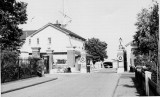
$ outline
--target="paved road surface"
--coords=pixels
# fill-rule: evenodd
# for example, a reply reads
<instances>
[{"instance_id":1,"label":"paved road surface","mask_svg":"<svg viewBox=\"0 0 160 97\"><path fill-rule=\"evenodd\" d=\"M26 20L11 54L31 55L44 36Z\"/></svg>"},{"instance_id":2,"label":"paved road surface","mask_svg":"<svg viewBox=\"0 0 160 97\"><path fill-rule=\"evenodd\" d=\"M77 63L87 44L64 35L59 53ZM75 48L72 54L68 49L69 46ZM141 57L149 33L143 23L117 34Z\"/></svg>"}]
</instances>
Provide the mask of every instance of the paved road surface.
<instances>
[{"instance_id":1,"label":"paved road surface","mask_svg":"<svg viewBox=\"0 0 160 97\"><path fill-rule=\"evenodd\" d=\"M110 73L103 69L104 70L99 71L95 73L79 74L59 74L47 75L50 77L58 77L58 79L50 82L45 83L27 88L19 90L4 94L0 95L3 97L112 97L119 75L115 73Z\"/></svg>"}]
</instances>

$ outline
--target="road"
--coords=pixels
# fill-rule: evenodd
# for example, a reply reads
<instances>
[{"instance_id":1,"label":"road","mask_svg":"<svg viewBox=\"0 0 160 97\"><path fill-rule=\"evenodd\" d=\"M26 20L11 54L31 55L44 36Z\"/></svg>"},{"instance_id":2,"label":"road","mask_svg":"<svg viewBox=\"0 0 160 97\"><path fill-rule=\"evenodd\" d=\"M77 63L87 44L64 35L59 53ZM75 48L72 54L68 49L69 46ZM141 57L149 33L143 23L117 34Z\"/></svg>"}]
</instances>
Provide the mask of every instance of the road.
<instances>
[{"instance_id":1,"label":"road","mask_svg":"<svg viewBox=\"0 0 160 97\"><path fill-rule=\"evenodd\" d=\"M106 70L108 69L104 69L94 73L80 74L56 74L48 75L48 77L58 77L58 79L50 82L45 83L27 88L11 92L4 94L0 95L3 97L112 97L113 93L114 90L118 80L119 76L117 73L111 73Z\"/></svg>"}]
</instances>

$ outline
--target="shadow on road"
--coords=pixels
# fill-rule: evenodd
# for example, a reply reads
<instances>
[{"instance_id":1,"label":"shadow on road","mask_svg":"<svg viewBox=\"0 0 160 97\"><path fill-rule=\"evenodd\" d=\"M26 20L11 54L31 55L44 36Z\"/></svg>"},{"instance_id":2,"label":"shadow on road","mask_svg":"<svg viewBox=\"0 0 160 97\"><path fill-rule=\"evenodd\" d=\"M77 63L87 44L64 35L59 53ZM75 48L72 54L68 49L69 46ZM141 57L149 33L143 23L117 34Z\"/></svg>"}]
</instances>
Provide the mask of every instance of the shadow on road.
<instances>
[{"instance_id":1,"label":"shadow on road","mask_svg":"<svg viewBox=\"0 0 160 97\"><path fill-rule=\"evenodd\" d=\"M140 87L140 86L136 81L135 77L132 78L132 79L137 90L139 94L138 96L146 96L145 93L144 89L142 88L144 87Z\"/></svg>"},{"instance_id":2,"label":"shadow on road","mask_svg":"<svg viewBox=\"0 0 160 97\"><path fill-rule=\"evenodd\" d=\"M135 96L145 96L145 92L142 86L141 88L139 84L136 80L135 77L135 75L129 75L131 74L125 75L127 74L123 75L122 74L121 78L131 78L133 83L133 85L124 84L123 86L129 88L136 88L137 92L137 94L140 94Z\"/></svg>"}]
</instances>

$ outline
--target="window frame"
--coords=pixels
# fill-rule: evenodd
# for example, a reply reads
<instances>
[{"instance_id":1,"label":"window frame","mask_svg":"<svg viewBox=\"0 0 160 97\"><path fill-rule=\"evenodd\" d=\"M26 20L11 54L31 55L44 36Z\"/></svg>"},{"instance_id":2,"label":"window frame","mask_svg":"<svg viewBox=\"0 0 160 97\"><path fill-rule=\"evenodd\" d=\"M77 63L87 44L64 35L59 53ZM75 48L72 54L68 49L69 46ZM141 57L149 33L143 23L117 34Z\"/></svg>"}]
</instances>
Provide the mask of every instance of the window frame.
<instances>
[{"instance_id":1,"label":"window frame","mask_svg":"<svg viewBox=\"0 0 160 97\"><path fill-rule=\"evenodd\" d=\"M48 43L50 46L51 42L52 44L51 37L48 37Z\"/></svg>"},{"instance_id":2,"label":"window frame","mask_svg":"<svg viewBox=\"0 0 160 97\"><path fill-rule=\"evenodd\" d=\"M31 45L31 39L29 39L29 45Z\"/></svg>"},{"instance_id":3,"label":"window frame","mask_svg":"<svg viewBox=\"0 0 160 97\"><path fill-rule=\"evenodd\" d=\"M41 44L40 43L39 38L37 38L37 45Z\"/></svg>"}]
</instances>

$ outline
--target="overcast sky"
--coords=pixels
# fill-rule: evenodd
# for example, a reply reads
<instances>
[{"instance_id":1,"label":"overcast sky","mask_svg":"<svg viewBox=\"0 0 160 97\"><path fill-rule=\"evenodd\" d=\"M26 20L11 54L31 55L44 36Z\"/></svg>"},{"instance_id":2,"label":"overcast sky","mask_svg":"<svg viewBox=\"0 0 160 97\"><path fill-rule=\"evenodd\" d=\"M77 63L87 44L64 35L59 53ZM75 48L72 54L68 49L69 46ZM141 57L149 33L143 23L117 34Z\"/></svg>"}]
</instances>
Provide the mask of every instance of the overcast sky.
<instances>
[{"instance_id":1,"label":"overcast sky","mask_svg":"<svg viewBox=\"0 0 160 97\"><path fill-rule=\"evenodd\" d=\"M87 39L93 37L98 38L102 41L104 41L108 44L108 48L107 49L108 55L111 59L116 57L116 53L118 49L119 42L119 38L122 37L124 45L133 40L133 36L136 30L135 23L137 20L136 18L138 13L140 12L142 8L144 8L148 7L151 2L151 0L64 0L63 4L63 0L20 0L18 1L23 1L28 3L27 9L28 19L27 24L20 26L24 29L22 30L36 30L40 28L50 22L55 23L57 19L58 21L63 22L62 14L61 15L60 11L63 12L63 8L65 13L66 14L72 18L72 22L68 24L66 28L79 35ZM64 8L63 5L64 4Z\"/></svg>"}]
</instances>

